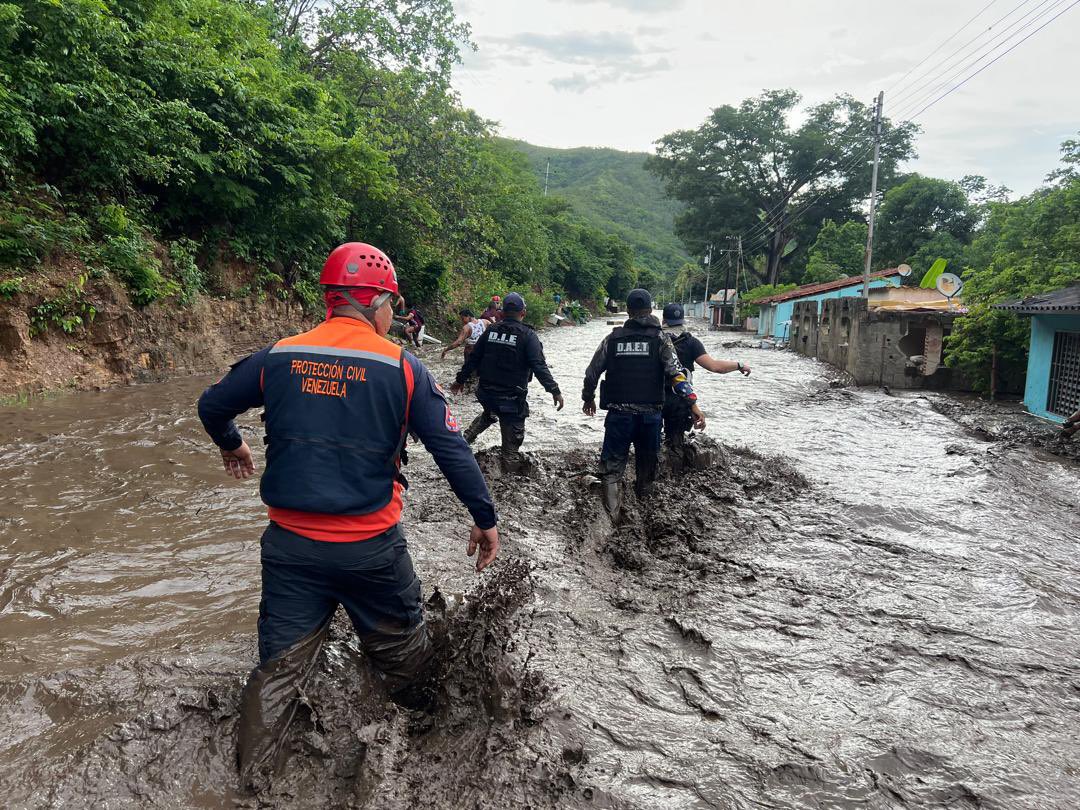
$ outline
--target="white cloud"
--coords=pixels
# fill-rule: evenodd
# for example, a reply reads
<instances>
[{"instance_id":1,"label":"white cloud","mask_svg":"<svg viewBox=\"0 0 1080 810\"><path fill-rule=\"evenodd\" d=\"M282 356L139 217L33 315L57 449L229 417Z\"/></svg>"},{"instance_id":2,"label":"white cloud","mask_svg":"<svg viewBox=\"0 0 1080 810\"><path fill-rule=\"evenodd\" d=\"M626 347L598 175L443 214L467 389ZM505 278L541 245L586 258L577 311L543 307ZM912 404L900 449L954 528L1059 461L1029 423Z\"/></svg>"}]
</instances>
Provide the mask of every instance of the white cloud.
<instances>
[{"instance_id":1,"label":"white cloud","mask_svg":"<svg viewBox=\"0 0 1080 810\"><path fill-rule=\"evenodd\" d=\"M703 0L458 0L457 8L472 25L479 53L467 54L456 85L464 102L485 117L500 120L505 134L552 146L590 145L649 151L656 139L673 130L698 126L715 106L737 103L768 88L792 87L802 93L808 106L843 91L869 103L879 90L886 90L886 115L906 112L894 86L914 65L985 4L985 0L909 0L901 5L838 0L783 4L734 4ZM951 178L975 172L1026 193L1057 165L1059 140L1080 130L1080 108L1064 101L1076 98L1075 76L1080 75L1080 50L1071 42L1080 13L1076 8L919 118L925 133L916 140L920 158L908 168ZM963 37L941 51L945 55L964 41Z\"/></svg>"}]
</instances>

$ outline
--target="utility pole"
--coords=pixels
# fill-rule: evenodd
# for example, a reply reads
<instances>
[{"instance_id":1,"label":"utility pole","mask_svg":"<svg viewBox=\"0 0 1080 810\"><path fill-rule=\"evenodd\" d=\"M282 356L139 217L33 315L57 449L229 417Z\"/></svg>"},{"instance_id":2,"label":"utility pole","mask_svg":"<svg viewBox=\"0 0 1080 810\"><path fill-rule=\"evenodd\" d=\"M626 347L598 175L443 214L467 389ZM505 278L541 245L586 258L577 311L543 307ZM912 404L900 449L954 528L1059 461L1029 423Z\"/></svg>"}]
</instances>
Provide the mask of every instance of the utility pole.
<instances>
[{"instance_id":1,"label":"utility pole","mask_svg":"<svg viewBox=\"0 0 1080 810\"><path fill-rule=\"evenodd\" d=\"M725 283L723 293L723 299L721 305L719 323L724 324L724 307L729 305L730 275L733 259L729 250L727 266L725 272ZM732 321L733 324L733 316Z\"/></svg>"},{"instance_id":2,"label":"utility pole","mask_svg":"<svg viewBox=\"0 0 1080 810\"><path fill-rule=\"evenodd\" d=\"M872 257L875 218L877 195L877 186L880 150L881 132L881 123L884 91L878 93L875 107L874 152L867 242L865 252L862 295L863 299L868 301L870 279L869 279Z\"/></svg>"},{"instance_id":3,"label":"utility pole","mask_svg":"<svg viewBox=\"0 0 1080 810\"><path fill-rule=\"evenodd\" d=\"M735 298L738 299L737 289L740 275L744 273L743 266L743 250L742 237L741 233L738 237L738 270L736 276L736 281L735 285L736 289L736 293ZM735 325L734 307L736 302L732 301L732 325Z\"/></svg>"},{"instance_id":4,"label":"utility pole","mask_svg":"<svg viewBox=\"0 0 1080 810\"><path fill-rule=\"evenodd\" d=\"M546 163L545 176L544 190L543 195L545 198L548 194L548 185L550 169L550 158L548 158Z\"/></svg>"},{"instance_id":5,"label":"utility pole","mask_svg":"<svg viewBox=\"0 0 1080 810\"><path fill-rule=\"evenodd\" d=\"M710 283L711 267L713 256L713 244L710 243L705 261L707 268L707 275L705 289L705 300L704 306L707 311L708 305L708 292Z\"/></svg>"}]
</instances>

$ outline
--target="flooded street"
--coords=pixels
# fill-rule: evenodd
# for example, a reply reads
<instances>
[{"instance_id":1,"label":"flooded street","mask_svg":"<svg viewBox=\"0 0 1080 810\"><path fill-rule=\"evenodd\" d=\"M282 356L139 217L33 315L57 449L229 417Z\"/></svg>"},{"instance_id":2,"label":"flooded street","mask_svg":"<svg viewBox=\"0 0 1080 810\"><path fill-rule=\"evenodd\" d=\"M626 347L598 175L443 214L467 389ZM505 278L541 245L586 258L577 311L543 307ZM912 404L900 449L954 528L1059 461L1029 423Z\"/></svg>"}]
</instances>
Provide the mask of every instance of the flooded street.
<instances>
[{"instance_id":1,"label":"flooded street","mask_svg":"<svg viewBox=\"0 0 1080 810\"><path fill-rule=\"evenodd\" d=\"M532 467L522 479L507 479L486 449L499 440L493 428L477 442L500 512L503 559L480 586L464 553L468 520L425 452L413 450L404 522L425 594L442 593L431 617L444 635L448 670L444 705L429 726L382 703L347 632L337 631L305 702L282 781L257 799L234 792L232 732L239 689L255 659L260 533L266 521L255 483L227 480L194 412L206 378L44 399L0 411L0 789L11 807L514 807L700 808L893 807L1035 808L1080 806L1080 664L1075 653L1080 632L1080 466L1043 452L986 440L936 411L925 396L830 386L830 368L788 352L722 348L720 333L701 335L711 355L750 363L752 376L696 374L709 436L727 448L715 468L662 482L654 501L630 504L620 524L612 527L588 483L604 427L579 412L583 371L607 328L602 321L541 335L568 407L559 414L534 383L525 445ZM455 368L430 349L424 357L448 388ZM251 446L262 456L257 413L240 423ZM462 394L454 407L466 425L479 406Z\"/></svg>"}]
</instances>

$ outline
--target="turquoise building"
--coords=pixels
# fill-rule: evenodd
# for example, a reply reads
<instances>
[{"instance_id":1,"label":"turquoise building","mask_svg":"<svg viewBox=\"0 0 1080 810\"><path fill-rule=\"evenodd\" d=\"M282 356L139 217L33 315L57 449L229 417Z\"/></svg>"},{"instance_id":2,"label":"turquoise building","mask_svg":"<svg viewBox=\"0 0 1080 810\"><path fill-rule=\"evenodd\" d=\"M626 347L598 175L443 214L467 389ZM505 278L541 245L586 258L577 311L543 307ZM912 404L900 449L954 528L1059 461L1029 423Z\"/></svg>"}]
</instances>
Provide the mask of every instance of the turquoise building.
<instances>
[{"instance_id":1,"label":"turquoise building","mask_svg":"<svg viewBox=\"0 0 1080 810\"><path fill-rule=\"evenodd\" d=\"M994 306L1000 309L1031 317L1031 333L1024 401L1025 408L1034 415L1060 422L1080 409L1080 285L1075 285L1064 289Z\"/></svg>"},{"instance_id":2,"label":"turquoise building","mask_svg":"<svg viewBox=\"0 0 1080 810\"><path fill-rule=\"evenodd\" d=\"M803 285L791 291L759 301L758 335L783 340L790 339L790 323L795 303L802 301L823 301L829 299L862 295L862 276L853 276L830 282ZM901 278L897 268L875 272L870 275L870 289L889 286L899 287Z\"/></svg>"}]
</instances>

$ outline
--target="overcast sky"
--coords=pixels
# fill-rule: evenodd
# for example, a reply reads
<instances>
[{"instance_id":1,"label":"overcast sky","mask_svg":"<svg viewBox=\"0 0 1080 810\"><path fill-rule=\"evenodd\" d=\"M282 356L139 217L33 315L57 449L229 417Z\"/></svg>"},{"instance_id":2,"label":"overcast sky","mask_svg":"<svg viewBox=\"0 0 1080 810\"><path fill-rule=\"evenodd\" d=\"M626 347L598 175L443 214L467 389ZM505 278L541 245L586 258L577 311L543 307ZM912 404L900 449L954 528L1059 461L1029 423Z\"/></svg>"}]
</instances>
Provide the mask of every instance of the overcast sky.
<instances>
[{"instance_id":1,"label":"overcast sky","mask_svg":"<svg viewBox=\"0 0 1080 810\"><path fill-rule=\"evenodd\" d=\"M794 87L809 105L844 91L870 103L878 90L886 90L885 115L912 114L922 93L911 92L935 76L947 79L970 57L996 53L1011 31L1032 32L1044 12L1065 10L1075 0L774 0L767 2L714 0L455 0L459 15L471 24L478 51L466 54L454 80L464 103L498 123L502 134L548 147L605 146L651 152L656 139L673 130L698 126L715 106L737 103L768 88ZM908 167L930 175L954 178L976 172L1021 194L1033 190L1058 163L1060 142L1080 131L1080 9L1077 5L918 119L923 131L916 141L919 158ZM990 2L988 10L902 83L904 74ZM923 79L919 75L981 33L994 21L1012 12L993 30Z\"/></svg>"}]
</instances>

